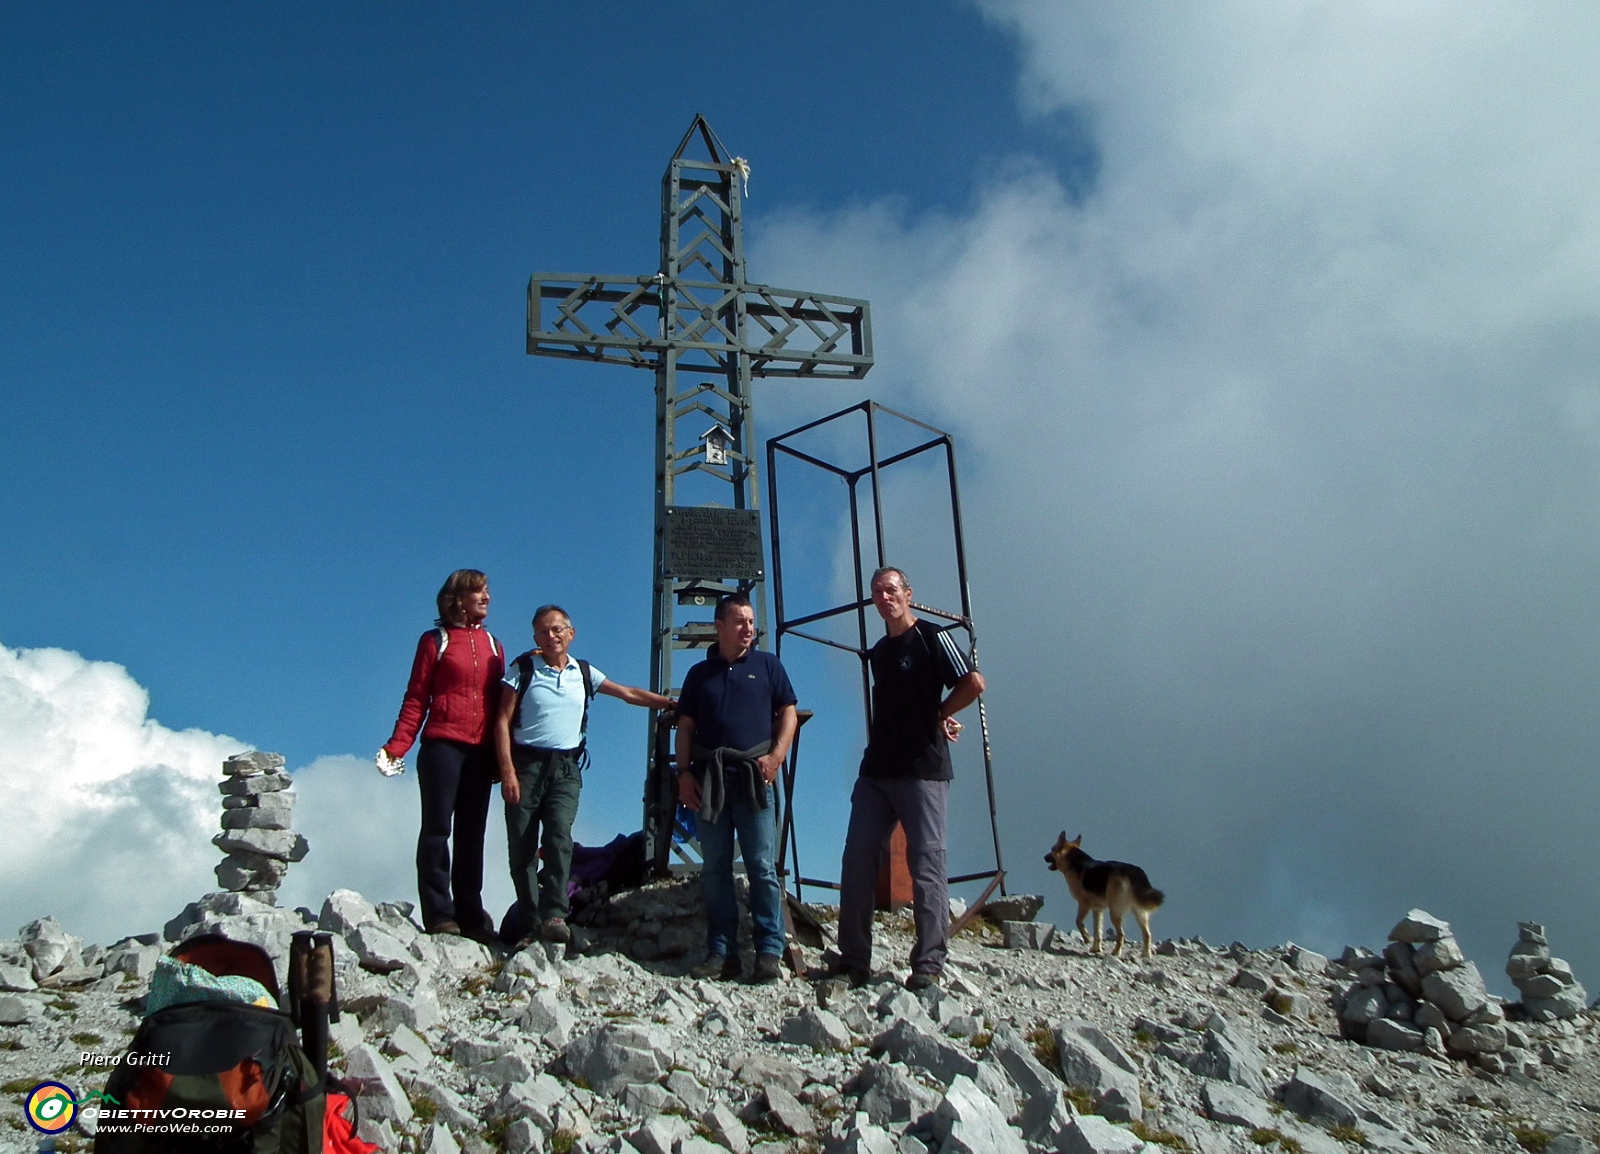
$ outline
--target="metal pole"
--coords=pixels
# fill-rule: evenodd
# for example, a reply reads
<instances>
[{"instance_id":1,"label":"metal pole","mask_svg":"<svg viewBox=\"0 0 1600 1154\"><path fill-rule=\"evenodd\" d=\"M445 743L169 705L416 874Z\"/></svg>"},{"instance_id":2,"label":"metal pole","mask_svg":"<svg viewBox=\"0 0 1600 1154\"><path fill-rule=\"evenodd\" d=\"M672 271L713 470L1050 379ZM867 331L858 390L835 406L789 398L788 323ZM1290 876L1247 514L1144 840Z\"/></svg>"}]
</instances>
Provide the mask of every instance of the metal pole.
<instances>
[{"instance_id":1,"label":"metal pole","mask_svg":"<svg viewBox=\"0 0 1600 1154\"><path fill-rule=\"evenodd\" d=\"M848 479L852 536L854 582L856 595L855 613L857 617L864 711L867 726L870 732L872 720L866 617L862 602L864 598L862 581L861 542L857 485L861 474L856 474Z\"/></svg>"},{"instance_id":2,"label":"metal pole","mask_svg":"<svg viewBox=\"0 0 1600 1154\"><path fill-rule=\"evenodd\" d=\"M976 629L972 622L971 607L953 437L946 435L944 439L946 451L955 546L962 614L972 642L973 669L978 669ZM997 805L990 734L985 703L980 695L977 704L992 838L1001 894L1005 894L1005 872L998 825Z\"/></svg>"}]
</instances>

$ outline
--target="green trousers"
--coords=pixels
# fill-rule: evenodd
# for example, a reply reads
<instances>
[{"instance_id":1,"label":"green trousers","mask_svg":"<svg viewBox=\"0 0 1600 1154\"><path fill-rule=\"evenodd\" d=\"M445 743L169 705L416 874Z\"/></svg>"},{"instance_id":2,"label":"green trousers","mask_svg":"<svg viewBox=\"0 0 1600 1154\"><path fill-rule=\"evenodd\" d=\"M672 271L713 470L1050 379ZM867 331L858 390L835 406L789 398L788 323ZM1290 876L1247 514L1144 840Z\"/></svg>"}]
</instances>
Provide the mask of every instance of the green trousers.
<instances>
[{"instance_id":1,"label":"green trousers","mask_svg":"<svg viewBox=\"0 0 1600 1154\"><path fill-rule=\"evenodd\" d=\"M523 920L522 933L534 932L544 920L569 916L568 888L573 849L571 830L578 808L582 779L575 751L540 749L514 745L512 753L520 790L520 803L505 805L510 870ZM544 860L540 867L540 849Z\"/></svg>"}]
</instances>

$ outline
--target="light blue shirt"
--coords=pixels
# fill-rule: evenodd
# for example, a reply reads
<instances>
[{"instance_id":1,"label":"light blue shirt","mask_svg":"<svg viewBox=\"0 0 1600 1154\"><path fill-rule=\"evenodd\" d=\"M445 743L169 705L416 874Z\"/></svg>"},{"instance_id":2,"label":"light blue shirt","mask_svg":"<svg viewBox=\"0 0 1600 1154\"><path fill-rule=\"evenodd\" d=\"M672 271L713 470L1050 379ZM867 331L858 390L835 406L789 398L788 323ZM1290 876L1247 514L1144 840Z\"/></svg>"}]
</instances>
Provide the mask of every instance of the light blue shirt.
<instances>
[{"instance_id":1,"label":"light blue shirt","mask_svg":"<svg viewBox=\"0 0 1600 1154\"><path fill-rule=\"evenodd\" d=\"M521 704L519 716L514 719L513 738L519 744L544 748L573 749L579 745L584 707L584 691L582 673L577 659L569 655L565 668L557 671L536 651L532 658L532 678ZM508 662L503 682L513 693L520 687L520 672L514 662ZM595 693L606 679L604 673L590 664L591 685Z\"/></svg>"}]
</instances>

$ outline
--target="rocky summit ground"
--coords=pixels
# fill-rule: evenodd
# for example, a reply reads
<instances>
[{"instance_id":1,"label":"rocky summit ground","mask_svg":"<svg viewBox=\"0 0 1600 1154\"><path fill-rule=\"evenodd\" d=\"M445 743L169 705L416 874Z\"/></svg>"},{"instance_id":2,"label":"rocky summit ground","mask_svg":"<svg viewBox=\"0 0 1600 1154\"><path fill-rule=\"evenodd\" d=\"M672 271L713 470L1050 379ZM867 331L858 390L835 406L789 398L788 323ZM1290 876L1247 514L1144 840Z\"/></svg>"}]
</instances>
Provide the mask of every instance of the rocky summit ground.
<instances>
[{"instance_id":1,"label":"rocky summit ground","mask_svg":"<svg viewBox=\"0 0 1600 1154\"><path fill-rule=\"evenodd\" d=\"M84 1065L86 1055L117 1053L133 1034L155 959L180 938L208 929L264 944L283 964L289 933L316 924L336 934L344 1017L334 1028L333 1067L360 1091L361 1133L387 1151L660 1154L1043 1154L1165 1154L1157 1147L1211 1154L1340 1154L1357 1149L1591 1154L1600 1125L1600 1072L1591 1011L1515 1006L1472 994L1477 971L1453 953L1444 922L1418 920L1382 953L1353 947L1334 960L1291 945L1264 950L1164 940L1149 959L1131 942L1121 958L1099 955L1038 923L983 924L957 938L940 987L912 994L895 968L857 989L790 979L766 986L692 980L694 883L669 881L621 897L595 915L571 949L509 951L420 932L403 904L374 906L347 890L332 895L319 912L281 910L238 894L214 894L186 908L164 931L106 947L86 946L46 918L0 946L0 1075L11 1103L0 1122L0 1151L40 1149L21 1114L22 1095L40 1080L57 1079L80 1093L104 1085L105 1070ZM881 965L904 965L910 922L885 914L875 932ZM1525 931L1525 978L1554 973L1537 991L1573 989ZM58 1139L58 1149L86 1149L90 1139L78 1132Z\"/></svg>"}]
</instances>

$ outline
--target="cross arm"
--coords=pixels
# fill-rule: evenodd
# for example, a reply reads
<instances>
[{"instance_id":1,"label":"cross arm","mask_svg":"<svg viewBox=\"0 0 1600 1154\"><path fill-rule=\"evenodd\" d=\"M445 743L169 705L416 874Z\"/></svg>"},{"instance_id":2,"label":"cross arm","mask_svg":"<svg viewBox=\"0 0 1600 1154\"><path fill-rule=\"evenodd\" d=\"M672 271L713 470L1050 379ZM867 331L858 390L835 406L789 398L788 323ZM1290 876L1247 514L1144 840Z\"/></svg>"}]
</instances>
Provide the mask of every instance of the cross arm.
<instances>
[{"instance_id":1,"label":"cross arm","mask_svg":"<svg viewBox=\"0 0 1600 1154\"><path fill-rule=\"evenodd\" d=\"M744 285L745 346L750 355L752 375L763 377L815 377L861 379L873 365L870 307L866 300L755 284Z\"/></svg>"},{"instance_id":2,"label":"cross arm","mask_svg":"<svg viewBox=\"0 0 1600 1154\"><path fill-rule=\"evenodd\" d=\"M754 284L678 279L535 273L529 282L527 353L654 368L669 349L690 356L709 358L705 368L722 368L735 353L749 356L751 376L861 379L873 364L869 303L865 300Z\"/></svg>"},{"instance_id":3,"label":"cross arm","mask_svg":"<svg viewBox=\"0 0 1600 1154\"><path fill-rule=\"evenodd\" d=\"M528 354L607 362L652 369L667 344L661 337L661 284L658 277L603 276L559 273L535 273L529 281L527 345Z\"/></svg>"}]
</instances>

